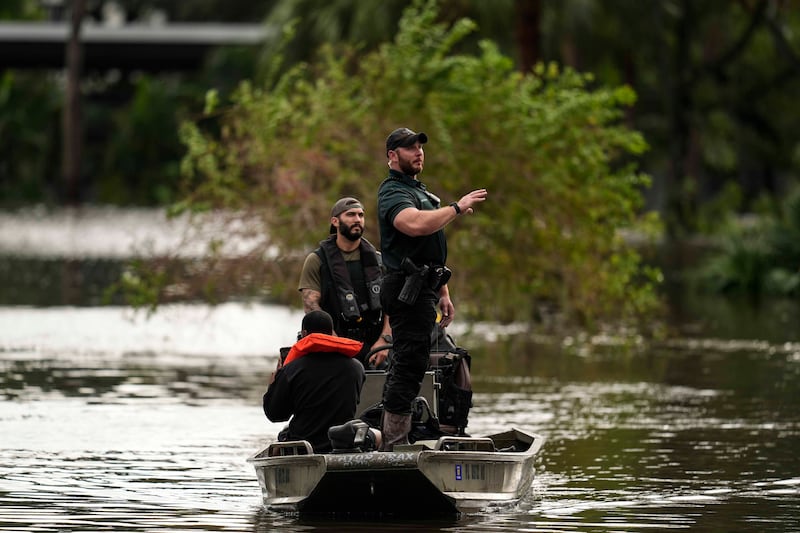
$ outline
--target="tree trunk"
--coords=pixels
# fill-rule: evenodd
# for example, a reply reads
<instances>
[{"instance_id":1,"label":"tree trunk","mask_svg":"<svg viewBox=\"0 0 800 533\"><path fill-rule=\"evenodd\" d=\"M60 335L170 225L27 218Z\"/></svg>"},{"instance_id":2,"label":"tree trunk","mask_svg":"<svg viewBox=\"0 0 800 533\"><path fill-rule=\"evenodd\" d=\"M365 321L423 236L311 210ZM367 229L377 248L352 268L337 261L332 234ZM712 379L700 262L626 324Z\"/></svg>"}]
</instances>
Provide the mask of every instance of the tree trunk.
<instances>
[{"instance_id":1,"label":"tree trunk","mask_svg":"<svg viewBox=\"0 0 800 533\"><path fill-rule=\"evenodd\" d=\"M83 58L83 52L80 35L83 16L85 12L86 0L72 0L70 31L66 48L66 88L63 118L63 150L62 169L66 202L71 205L77 205L80 201L79 187L80 183L83 138L82 133L82 120L80 86Z\"/></svg>"},{"instance_id":2,"label":"tree trunk","mask_svg":"<svg viewBox=\"0 0 800 533\"><path fill-rule=\"evenodd\" d=\"M519 54L519 67L521 72L529 72L541 58L541 0L515 0L516 30L517 49Z\"/></svg>"},{"instance_id":3,"label":"tree trunk","mask_svg":"<svg viewBox=\"0 0 800 533\"><path fill-rule=\"evenodd\" d=\"M672 67L673 71L670 87L671 102L669 111L670 123L670 153L669 184L667 188L666 228L670 238L675 238L687 230L692 230L695 222L696 208L696 188L689 185L688 181L697 177L687 176L691 139L691 130L689 119L693 105L690 84L689 74L691 70L690 45L693 29L693 17L691 9L691 0L683 0L678 4L681 8L673 36L675 44Z\"/></svg>"}]
</instances>

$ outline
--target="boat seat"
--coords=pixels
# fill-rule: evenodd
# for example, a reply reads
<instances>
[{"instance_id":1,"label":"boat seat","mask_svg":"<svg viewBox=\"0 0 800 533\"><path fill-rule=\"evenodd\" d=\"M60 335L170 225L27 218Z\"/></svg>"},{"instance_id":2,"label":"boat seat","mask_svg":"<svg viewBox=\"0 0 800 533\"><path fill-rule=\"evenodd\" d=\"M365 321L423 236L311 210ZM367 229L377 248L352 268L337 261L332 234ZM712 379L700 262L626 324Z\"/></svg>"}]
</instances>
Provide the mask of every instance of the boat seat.
<instances>
[{"instance_id":1,"label":"boat seat","mask_svg":"<svg viewBox=\"0 0 800 533\"><path fill-rule=\"evenodd\" d=\"M294 441L276 442L269 445L267 452L267 457L284 456L310 455L314 453L313 448L308 441L303 440L301 441Z\"/></svg>"},{"instance_id":2,"label":"boat seat","mask_svg":"<svg viewBox=\"0 0 800 533\"><path fill-rule=\"evenodd\" d=\"M452 436L440 437L435 448L444 451L488 451L495 452L494 442L489 438L460 437Z\"/></svg>"},{"instance_id":3,"label":"boat seat","mask_svg":"<svg viewBox=\"0 0 800 533\"><path fill-rule=\"evenodd\" d=\"M361 420L355 419L340 425L331 427L328 431L328 435L334 453L347 453L373 451L377 448L375 436L370 429L369 425Z\"/></svg>"}]
</instances>

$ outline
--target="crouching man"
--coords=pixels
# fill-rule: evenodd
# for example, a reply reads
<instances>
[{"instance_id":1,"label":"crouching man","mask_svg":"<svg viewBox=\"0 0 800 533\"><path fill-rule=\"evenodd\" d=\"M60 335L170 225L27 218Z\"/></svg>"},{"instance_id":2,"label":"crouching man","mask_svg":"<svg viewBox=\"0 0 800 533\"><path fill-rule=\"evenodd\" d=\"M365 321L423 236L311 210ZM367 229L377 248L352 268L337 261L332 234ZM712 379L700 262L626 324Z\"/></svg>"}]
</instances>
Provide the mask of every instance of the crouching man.
<instances>
[{"instance_id":1,"label":"crouching man","mask_svg":"<svg viewBox=\"0 0 800 533\"><path fill-rule=\"evenodd\" d=\"M263 409L266 416L272 422L290 421L288 425L278 434L278 441L307 440L318 454L331 451L331 444L328 437L328 429L354 419L365 379L365 368L355 357L363 347L361 342L333 335L333 320L326 311L314 310L304 316L299 341L293 345L284 361L280 360L263 397Z\"/></svg>"}]
</instances>

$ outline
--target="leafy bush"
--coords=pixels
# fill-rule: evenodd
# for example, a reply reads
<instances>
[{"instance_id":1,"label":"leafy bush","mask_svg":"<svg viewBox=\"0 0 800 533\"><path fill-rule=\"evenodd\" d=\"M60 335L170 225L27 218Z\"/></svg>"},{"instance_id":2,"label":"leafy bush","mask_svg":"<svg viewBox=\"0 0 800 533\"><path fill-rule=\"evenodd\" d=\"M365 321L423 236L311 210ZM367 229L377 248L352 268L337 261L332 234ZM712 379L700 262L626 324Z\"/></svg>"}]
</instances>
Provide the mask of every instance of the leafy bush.
<instances>
[{"instance_id":1,"label":"leafy bush","mask_svg":"<svg viewBox=\"0 0 800 533\"><path fill-rule=\"evenodd\" d=\"M776 296L794 296L800 294L800 188L787 195L772 214L767 213L729 225L719 247L700 267L699 276L705 286L717 292L740 293L755 297L767 295Z\"/></svg>"},{"instance_id":2,"label":"leafy bush","mask_svg":"<svg viewBox=\"0 0 800 533\"><path fill-rule=\"evenodd\" d=\"M51 77L44 80L39 76L13 71L4 71L0 77L0 137L3 141L0 145L0 202L5 206L13 206L50 199L57 196L57 184L53 176L58 176L59 170L53 163L54 157L60 150L60 131L52 127L58 120L61 107L61 92L55 79Z\"/></svg>"},{"instance_id":3,"label":"leafy bush","mask_svg":"<svg viewBox=\"0 0 800 533\"><path fill-rule=\"evenodd\" d=\"M208 290L231 276L222 263L250 273L239 288L268 286L273 298L299 304L295 287L301 258L327 234L329 206L340 196L359 196L367 207L367 237L377 244L375 211L377 187L386 174L385 136L400 125L429 133L423 182L446 203L475 188L487 187L490 199L469 218L460 218L448 227L452 293L461 312L473 317L529 321L543 306L556 307L572 322L596 327L603 320L624 320L647 315L659 306L654 288L661 273L646 266L622 237L623 230L654 231L658 225L654 215L641 216L641 189L650 183L630 161L648 148L642 136L621 124L622 109L634 103L635 94L629 87L591 88L592 78L554 65L539 65L534 72L518 73L492 42L482 42L480 55L455 55L452 48L475 28L471 21L463 19L450 26L436 23L437 3L419 0L406 10L394 40L363 56L351 48L323 50L317 63L297 66L267 85L242 82L229 105L219 110L211 92L204 119L182 125L181 135L188 149L181 168L186 181L185 197L173 211L212 212L216 224L224 217L224 230L214 236L205 259L193 265L195 289L222 299L225 291Z\"/></svg>"}]
</instances>

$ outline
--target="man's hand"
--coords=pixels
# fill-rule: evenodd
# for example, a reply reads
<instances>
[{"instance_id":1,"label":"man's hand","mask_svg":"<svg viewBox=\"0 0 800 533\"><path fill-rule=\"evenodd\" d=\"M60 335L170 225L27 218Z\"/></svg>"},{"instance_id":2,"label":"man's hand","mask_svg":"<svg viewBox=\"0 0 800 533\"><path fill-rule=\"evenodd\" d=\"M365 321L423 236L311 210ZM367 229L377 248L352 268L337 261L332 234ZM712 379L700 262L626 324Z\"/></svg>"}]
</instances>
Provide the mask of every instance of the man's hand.
<instances>
[{"instance_id":1,"label":"man's hand","mask_svg":"<svg viewBox=\"0 0 800 533\"><path fill-rule=\"evenodd\" d=\"M274 383L277 372L283 368L283 358L279 356L277 361L276 368L271 374L268 384L269 386L270 384Z\"/></svg>"},{"instance_id":2,"label":"man's hand","mask_svg":"<svg viewBox=\"0 0 800 533\"><path fill-rule=\"evenodd\" d=\"M372 368L379 368L389 356L389 348L375 352L369 357L368 362ZM370 352L380 347L391 343L391 339L388 334L382 334L371 347Z\"/></svg>"},{"instance_id":3,"label":"man's hand","mask_svg":"<svg viewBox=\"0 0 800 533\"><path fill-rule=\"evenodd\" d=\"M474 211L473 206L486 200L488 193L486 189L478 189L470 192L463 196L457 203L463 214L472 214Z\"/></svg>"},{"instance_id":4,"label":"man's hand","mask_svg":"<svg viewBox=\"0 0 800 533\"><path fill-rule=\"evenodd\" d=\"M373 353L370 357L368 361L371 367L375 368L379 368L388 357L389 353L389 348ZM380 341L372 347L383 345L386 343Z\"/></svg>"},{"instance_id":5,"label":"man's hand","mask_svg":"<svg viewBox=\"0 0 800 533\"><path fill-rule=\"evenodd\" d=\"M440 326L445 329L452 321L454 317L455 313L455 308L450 298L448 294L441 296L439 301L439 305L442 315L440 321Z\"/></svg>"}]
</instances>

